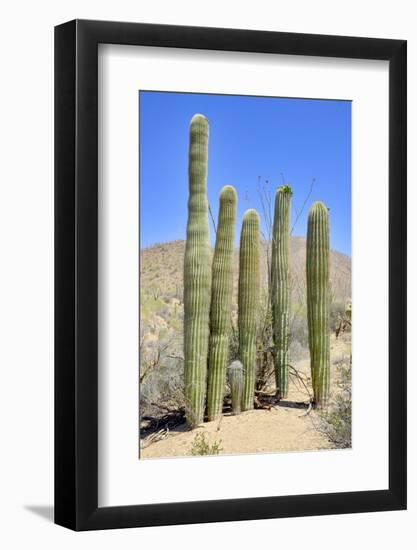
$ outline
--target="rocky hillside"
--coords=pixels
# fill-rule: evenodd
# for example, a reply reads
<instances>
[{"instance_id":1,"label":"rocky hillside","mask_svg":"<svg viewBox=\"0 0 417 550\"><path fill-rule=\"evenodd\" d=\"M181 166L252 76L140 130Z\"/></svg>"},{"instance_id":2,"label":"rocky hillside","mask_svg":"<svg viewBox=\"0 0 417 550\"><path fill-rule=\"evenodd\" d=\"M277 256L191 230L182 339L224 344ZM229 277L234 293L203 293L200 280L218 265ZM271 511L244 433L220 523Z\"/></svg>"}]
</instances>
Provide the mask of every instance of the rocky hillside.
<instances>
[{"instance_id":1,"label":"rocky hillside","mask_svg":"<svg viewBox=\"0 0 417 550\"><path fill-rule=\"evenodd\" d=\"M141 289L147 293L154 293L155 299L159 297L171 297L182 301L183 283L183 262L185 247L185 241L172 241L140 250L140 259ZM332 249L330 257L333 300L343 302L351 297L351 258ZM294 299L298 301L297 296L305 291L305 256L306 240L301 237L291 237L291 275L292 273ZM263 284L266 288L267 278L267 263L269 252L268 243L263 242L261 262L263 277ZM238 249L235 249L235 291L237 287L238 275Z\"/></svg>"}]
</instances>

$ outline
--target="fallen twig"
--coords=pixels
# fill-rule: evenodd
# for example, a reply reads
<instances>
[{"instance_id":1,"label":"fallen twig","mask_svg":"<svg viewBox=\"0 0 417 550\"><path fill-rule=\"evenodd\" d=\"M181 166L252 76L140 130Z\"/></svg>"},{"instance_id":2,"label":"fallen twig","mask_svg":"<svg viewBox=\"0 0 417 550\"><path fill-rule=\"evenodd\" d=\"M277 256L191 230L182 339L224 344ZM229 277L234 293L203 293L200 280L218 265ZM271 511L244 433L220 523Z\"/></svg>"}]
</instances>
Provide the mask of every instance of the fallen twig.
<instances>
[{"instance_id":1,"label":"fallen twig","mask_svg":"<svg viewBox=\"0 0 417 550\"><path fill-rule=\"evenodd\" d=\"M289 365L290 371L291 369L291 374L299 381L301 382L307 393L309 397L309 400L312 401L312 396L310 391L300 372L291 365Z\"/></svg>"},{"instance_id":2,"label":"fallen twig","mask_svg":"<svg viewBox=\"0 0 417 550\"><path fill-rule=\"evenodd\" d=\"M313 403L311 400L308 406L307 410L299 415L297 416L299 417L303 417L309 415L312 409Z\"/></svg>"}]
</instances>

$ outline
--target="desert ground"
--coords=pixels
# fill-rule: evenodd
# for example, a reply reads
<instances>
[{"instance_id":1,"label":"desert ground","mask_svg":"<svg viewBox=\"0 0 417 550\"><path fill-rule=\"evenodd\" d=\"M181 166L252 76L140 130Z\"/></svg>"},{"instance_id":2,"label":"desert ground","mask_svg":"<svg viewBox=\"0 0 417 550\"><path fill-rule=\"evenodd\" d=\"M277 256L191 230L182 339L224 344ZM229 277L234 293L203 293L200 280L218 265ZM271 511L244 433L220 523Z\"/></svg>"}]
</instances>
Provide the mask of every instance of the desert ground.
<instances>
[{"instance_id":1,"label":"desert ground","mask_svg":"<svg viewBox=\"0 0 417 550\"><path fill-rule=\"evenodd\" d=\"M142 438L140 444L140 458L145 459L161 457L190 456L197 433L205 434L205 439L210 445L217 444L220 449L217 454L231 454L304 451L330 449L335 447L325 430L321 430L322 420L319 412L310 409L308 390L311 394L310 366L308 358L299 361L293 365L299 376L291 376L288 399L278 402L271 395L258 395L258 407L251 411L244 412L237 416L227 413L218 421L205 423L193 430L188 430L184 422L172 428L163 427ZM344 334L336 338L333 334L331 341L331 392L334 399L340 392L340 379L339 366L349 364L351 349L350 334Z\"/></svg>"}]
</instances>

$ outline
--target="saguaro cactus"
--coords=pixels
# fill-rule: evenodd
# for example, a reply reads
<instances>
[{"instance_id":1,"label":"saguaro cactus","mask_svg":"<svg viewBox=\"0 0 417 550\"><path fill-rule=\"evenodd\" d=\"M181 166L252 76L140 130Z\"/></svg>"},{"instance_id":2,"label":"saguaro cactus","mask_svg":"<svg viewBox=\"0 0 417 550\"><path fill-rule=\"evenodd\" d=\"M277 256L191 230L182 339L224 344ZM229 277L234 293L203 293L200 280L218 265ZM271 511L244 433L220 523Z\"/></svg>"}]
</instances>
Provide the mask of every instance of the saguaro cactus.
<instances>
[{"instance_id":1,"label":"saguaro cactus","mask_svg":"<svg viewBox=\"0 0 417 550\"><path fill-rule=\"evenodd\" d=\"M289 333L290 295L289 264L290 230L290 214L292 190L287 184L276 189L272 244L271 281L271 297L273 325L275 376L276 381L277 395L279 399L288 397L288 355Z\"/></svg>"},{"instance_id":2,"label":"saguaro cactus","mask_svg":"<svg viewBox=\"0 0 417 550\"><path fill-rule=\"evenodd\" d=\"M229 340L231 324L231 307L233 287L233 265L234 231L236 216L237 195L235 189L231 186L223 186L220 195L220 204L215 248L212 267L211 307L210 314L210 341L207 402L209 420L213 420L222 414L227 363L229 350Z\"/></svg>"},{"instance_id":3,"label":"saguaro cactus","mask_svg":"<svg viewBox=\"0 0 417 550\"><path fill-rule=\"evenodd\" d=\"M232 362L229 366L227 370L229 382L231 393L232 411L233 415L238 415L241 411L241 405L244 383L244 369L242 363L237 360Z\"/></svg>"},{"instance_id":4,"label":"saguaro cactus","mask_svg":"<svg viewBox=\"0 0 417 550\"><path fill-rule=\"evenodd\" d=\"M206 193L207 181L208 144L209 127L207 119L203 115L197 114L191 119L190 130L189 153L189 191L187 233L184 263L184 362L186 415L188 423L193 427L201 423L204 419L204 413L207 377L207 358L208 352L211 272L210 265L211 257L209 239L208 204Z\"/></svg>"},{"instance_id":5,"label":"saguaro cactus","mask_svg":"<svg viewBox=\"0 0 417 550\"><path fill-rule=\"evenodd\" d=\"M259 305L260 277L259 261L260 257L260 231L259 216L255 209L246 210L243 220L241 233L240 248L238 303L239 351L244 370L244 386L242 398L242 410L248 410L253 408L254 400L257 320Z\"/></svg>"},{"instance_id":6,"label":"saguaro cactus","mask_svg":"<svg viewBox=\"0 0 417 550\"><path fill-rule=\"evenodd\" d=\"M329 398L330 376L330 341L329 318L329 302L330 298L329 285L329 227L328 210L322 202L315 202L309 212L308 221L306 265L309 342L312 380L314 399L314 403L317 408L326 407Z\"/></svg>"}]
</instances>

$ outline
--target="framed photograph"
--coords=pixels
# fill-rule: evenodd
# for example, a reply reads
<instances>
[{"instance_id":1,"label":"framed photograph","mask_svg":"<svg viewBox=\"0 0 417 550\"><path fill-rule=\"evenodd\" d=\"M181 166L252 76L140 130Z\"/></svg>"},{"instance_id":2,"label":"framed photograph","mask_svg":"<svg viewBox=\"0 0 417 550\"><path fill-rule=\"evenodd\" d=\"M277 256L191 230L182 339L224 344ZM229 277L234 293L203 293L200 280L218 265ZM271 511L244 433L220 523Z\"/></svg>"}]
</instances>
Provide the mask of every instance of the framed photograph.
<instances>
[{"instance_id":1,"label":"framed photograph","mask_svg":"<svg viewBox=\"0 0 417 550\"><path fill-rule=\"evenodd\" d=\"M55 523L76 530L86 530L406 509L406 41L396 40L76 20L55 28Z\"/></svg>"}]
</instances>

